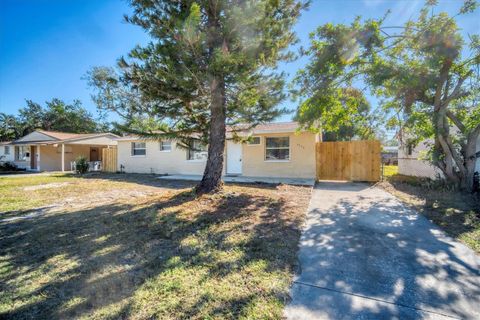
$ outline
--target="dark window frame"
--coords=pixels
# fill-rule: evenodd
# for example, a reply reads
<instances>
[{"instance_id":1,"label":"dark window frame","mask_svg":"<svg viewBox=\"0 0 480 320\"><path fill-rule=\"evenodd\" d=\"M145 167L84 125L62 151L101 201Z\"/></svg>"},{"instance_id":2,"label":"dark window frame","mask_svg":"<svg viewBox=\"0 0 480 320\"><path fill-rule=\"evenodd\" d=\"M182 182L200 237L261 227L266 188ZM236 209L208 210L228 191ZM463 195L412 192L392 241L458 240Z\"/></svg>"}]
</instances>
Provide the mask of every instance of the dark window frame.
<instances>
[{"instance_id":1,"label":"dark window frame","mask_svg":"<svg viewBox=\"0 0 480 320\"><path fill-rule=\"evenodd\" d=\"M131 142L131 156L135 157L136 156L146 156L146 142ZM141 147L135 146L138 144L143 144L143 148ZM143 150L143 154L142 152Z\"/></svg>"},{"instance_id":2,"label":"dark window frame","mask_svg":"<svg viewBox=\"0 0 480 320\"><path fill-rule=\"evenodd\" d=\"M279 136L277 137L265 137L265 150L264 161L269 162L287 162L291 160L290 136ZM288 151L285 158L281 159L269 159L269 150L288 150ZM271 139L287 139L288 142L288 146L281 146L283 147L275 146L276 147L269 146L269 140Z\"/></svg>"},{"instance_id":3,"label":"dark window frame","mask_svg":"<svg viewBox=\"0 0 480 320\"><path fill-rule=\"evenodd\" d=\"M164 141L160 141L160 151L163 152L168 152L172 151L172 144L171 140L166 140ZM164 146L168 146L168 149L165 149Z\"/></svg>"},{"instance_id":4,"label":"dark window frame","mask_svg":"<svg viewBox=\"0 0 480 320\"><path fill-rule=\"evenodd\" d=\"M186 153L187 161L206 161L208 157L208 150L207 146L202 144L200 141L194 139L193 144L193 149L189 148ZM201 154L201 158L196 157L196 154Z\"/></svg>"}]
</instances>

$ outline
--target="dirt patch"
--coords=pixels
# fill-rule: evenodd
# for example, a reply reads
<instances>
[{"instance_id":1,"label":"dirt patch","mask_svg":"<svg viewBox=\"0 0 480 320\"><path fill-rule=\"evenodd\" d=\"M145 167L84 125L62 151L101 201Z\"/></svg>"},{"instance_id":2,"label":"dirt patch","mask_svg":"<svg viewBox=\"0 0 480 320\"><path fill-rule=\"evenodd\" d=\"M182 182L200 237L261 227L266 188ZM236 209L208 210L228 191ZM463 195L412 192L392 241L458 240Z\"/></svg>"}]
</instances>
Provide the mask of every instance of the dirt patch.
<instances>
[{"instance_id":1,"label":"dirt patch","mask_svg":"<svg viewBox=\"0 0 480 320\"><path fill-rule=\"evenodd\" d=\"M23 190L26 191L32 191L44 189L56 188L60 188L65 186L71 184L70 182L62 182L60 183L53 183L37 185L24 187Z\"/></svg>"},{"instance_id":2,"label":"dirt patch","mask_svg":"<svg viewBox=\"0 0 480 320\"><path fill-rule=\"evenodd\" d=\"M87 197L80 195L66 198L54 203L51 207L50 211L55 212L64 210L81 209L120 202L126 201L126 200L135 202L143 198L145 199L151 196L158 195L166 191L153 188L148 190L115 190L101 191L91 194Z\"/></svg>"}]
</instances>

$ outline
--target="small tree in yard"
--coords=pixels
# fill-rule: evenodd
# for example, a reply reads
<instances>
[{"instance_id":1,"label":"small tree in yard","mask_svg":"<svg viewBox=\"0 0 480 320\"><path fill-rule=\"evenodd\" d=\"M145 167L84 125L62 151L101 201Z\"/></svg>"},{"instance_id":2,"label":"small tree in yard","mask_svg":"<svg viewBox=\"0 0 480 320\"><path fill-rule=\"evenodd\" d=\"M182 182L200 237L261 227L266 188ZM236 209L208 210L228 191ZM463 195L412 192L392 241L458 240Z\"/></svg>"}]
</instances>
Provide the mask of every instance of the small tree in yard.
<instances>
[{"instance_id":1,"label":"small tree in yard","mask_svg":"<svg viewBox=\"0 0 480 320\"><path fill-rule=\"evenodd\" d=\"M480 60L480 40L478 35L471 35L469 47L465 49L465 44L455 21L457 16L473 12L477 5L475 1L469 0L465 1L458 15L450 17L447 13L434 13L436 1L429 0L416 21L409 21L403 26L384 26L384 19L367 21L363 23L358 18L350 26L328 24L320 27L312 37L311 54L311 62L297 75L297 82L304 85L304 91L316 93L323 92L337 100L340 89L355 83L362 82L382 99L382 105L390 117L387 125L398 126L411 145L427 139L434 140L429 154L432 163L441 170L446 178L457 186L466 189L472 188L475 165L476 142L480 134L479 72Z\"/></svg>"},{"instance_id":2,"label":"small tree in yard","mask_svg":"<svg viewBox=\"0 0 480 320\"><path fill-rule=\"evenodd\" d=\"M302 0L241 0L205 0L193 1L131 0L134 13L125 19L131 23L140 26L151 35L152 40L147 46L134 48L127 59L119 59L119 76L112 69L98 68L92 69L89 75L89 81L97 91L94 99L101 108L116 111L124 115L128 122L133 118L146 115L161 124L160 133L140 130L139 134L150 137L175 139L187 146L192 146L192 139L197 139L208 146L208 159L202 180L196 191L200 193L220 190L226 135L226 126L247 122L253 125L273 119L284 111L274 107L283 99L283 76L274 72L278 61L292 58L291 54L283 51L296 39L291 29L305 4Z\"/></svg>"}]
</instances>

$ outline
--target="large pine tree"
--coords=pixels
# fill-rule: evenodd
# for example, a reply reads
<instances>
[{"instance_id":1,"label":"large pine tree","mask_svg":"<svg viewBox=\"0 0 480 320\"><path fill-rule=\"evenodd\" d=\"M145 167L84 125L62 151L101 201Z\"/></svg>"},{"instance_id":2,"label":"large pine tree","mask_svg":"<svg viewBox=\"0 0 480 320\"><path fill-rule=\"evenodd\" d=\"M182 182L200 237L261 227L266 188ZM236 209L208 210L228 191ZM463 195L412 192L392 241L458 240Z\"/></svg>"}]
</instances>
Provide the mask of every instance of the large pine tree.
<instances>
[{"instance_id":1,"label":"large pine tree","mask_svg":"<svg viewBox=\"0 0 480 320\"><path fill-rule=\"evenodd\" d=\"M220 190L226 135L226 126L242 123L256 124L274 119L284 111L276 107L283 98L283 75L275 72L277 62L293 58L285 49L296 40L292 27L307 2L302 0L180 0L176 1L154 0L132 0L133 14L126 17L126 21L141 27L149 34L152 40L147 46L133 48L128 57L119 60L119 75L101 68L94 69L90 74L91 82L97 90L96 99L99 105L126 115L127 121L134 117L147 115L165 126L162 133L144 132L143 135L174 138L191 146L192 139L197 139L208 146L208 158L202 181L197 188L197 192L202 193Z\"/></svg>"}]
</instances>

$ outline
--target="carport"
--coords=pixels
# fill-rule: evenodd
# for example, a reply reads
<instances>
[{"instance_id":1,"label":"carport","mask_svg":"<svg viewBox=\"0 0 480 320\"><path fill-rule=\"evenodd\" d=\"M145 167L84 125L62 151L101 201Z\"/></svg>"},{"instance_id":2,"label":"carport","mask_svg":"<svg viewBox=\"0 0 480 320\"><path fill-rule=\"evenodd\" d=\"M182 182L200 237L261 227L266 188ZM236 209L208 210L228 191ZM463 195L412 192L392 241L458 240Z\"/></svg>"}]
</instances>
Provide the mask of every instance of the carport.
<instances>
[{"instance_id":1,"label":"carport","mask_svg":"<svg viewBox=\"0 0 480 320\"><path fill-rule=\"evenodd\" d=\"M89 160L91 168L96 168L100 169L102 165L102 150L106 148L115 148L117 144L116 135L109 133L102 133L82 134L37 130L13 142L15 153L14 163L20 168L35 171L66 171L72 170L72 164L77 157L84 156Z\"/></svg>"}]
</instances>

